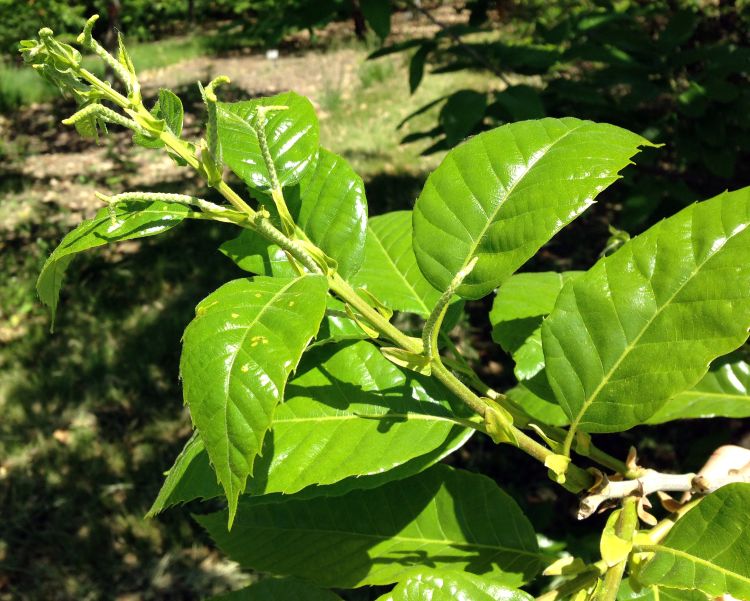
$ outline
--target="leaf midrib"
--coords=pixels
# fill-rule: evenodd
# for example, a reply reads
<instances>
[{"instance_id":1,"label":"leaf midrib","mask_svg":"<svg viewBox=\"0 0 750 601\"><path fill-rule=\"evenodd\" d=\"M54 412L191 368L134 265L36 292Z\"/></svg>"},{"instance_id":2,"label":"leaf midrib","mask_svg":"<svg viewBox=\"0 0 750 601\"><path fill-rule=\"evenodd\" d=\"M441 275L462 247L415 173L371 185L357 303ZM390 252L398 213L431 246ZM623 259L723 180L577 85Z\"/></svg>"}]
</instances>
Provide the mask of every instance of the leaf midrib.
<instances>
[{"instance_id":1,"label":"leaf midrib","mask_svg":"<svg viewBox=\"0 0 750 601\"><path fill-rule=\"evenodd\" d=\"M539 552L519 548L463 541L457 541L449 539L438 539L422 537L409 537L397 535L382 535L352 531L334 530L318 528L308 528L273 526L259 526L253 525L248 528L254 530L276 532L307 533L319 535L342 535L384 541L393 541L413 543L432 544L470 549L487 549L498 552L507 552L525 555L542 560Z\"/></svg>"},{"instance_id":2,"label":"leaf midrib","mask_svg":"<svg viewBox=\"0 0 750 601\"><path fill-rule=\"evenodd\" d=\"M408 413L386 413L379 415L353 414L349 415L321 416L315 417L275 418L273 423L295 423L335 421L357 420L376 421L404 418L409 420L426 421L445 421L453 424L464 425L460 422L452 418L445 416L434 416L425 414L406 412Z\"/></svg>"},{"instance_id":3,"label":"leaf midrib","mask_svg":"<svg viewBox=\"0 0 750 601\"><path fill-rule=\"evenodd\" d=\"M470 246L470 251L464 261L460 269L466 268L470 261L474 256L480 244L492 225L494 225L497 216L517 187L533 169L537 163L543 159L552 148L574 132L590 123L584 120L575 127L569 130L561 136L552 142L541 148L537 151L538 157L529 164L524 172L519 178L512 182L510 187L499 201L488 217L485 224L480 231L478 236L472 242ZM469 190L473 197L474 194Z\"/></svg>"},{"instance_id":4,"label":"leaf midrib","mask_svg":"<svg viewBox=\"0 0 750 601\"><path fill-rule=\"evenodd\" d=\"M232 375L237 357L239 353L243 348L249 332L266 312L268 308L292 286L301 280L301 278L295 278L276 292L273 295L246 327L241 340L236 349L232 357L231 363L227 371L227 377L224 383L223 406L224 420L224 431L227 435L226 455L227 459L227 465L230 471L230 478L229 480L232 496L234 492L234 487L231 476L236 473L232 468L232 463L230 457L230 444L228 434L229 431L228 424L229 384L232 379ZM253 461L249 462L250 475L252 475Z\"/></svg>"},{"instance_id":5,"label":"leaf midrib","mask_svg":"<svg viewBox=\"0 0 750 601\"><path fill-rule=\"evenodd\" d=\"M726 237L724 243L714 251L708 254L704 260L694 268L689 277L685 279L645 323L632 342L628 343L618 359L604 376L590 396L584 403L570 426L570 433L575 431L588 408L593 404L600 393L609 382L612 376L625 359L636 346L642 337L650 328L658 316L669 306L676 297L703 269L731 240L746 230L743 229ZM695 226L691 215L691 227ZM609 275L606 280L609 282ZM660 235L664 233L659 231Z\"/></svg>"}]
</instances>

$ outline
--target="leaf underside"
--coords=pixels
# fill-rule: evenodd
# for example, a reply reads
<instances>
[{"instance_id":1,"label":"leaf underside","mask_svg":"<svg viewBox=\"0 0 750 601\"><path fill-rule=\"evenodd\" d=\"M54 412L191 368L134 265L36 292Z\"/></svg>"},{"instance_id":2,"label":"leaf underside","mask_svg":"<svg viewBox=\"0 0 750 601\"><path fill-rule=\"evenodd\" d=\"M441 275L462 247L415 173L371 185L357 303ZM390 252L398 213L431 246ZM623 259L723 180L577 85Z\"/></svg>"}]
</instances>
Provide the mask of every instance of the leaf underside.
<instances>
[{"instance_id":1,"label":"leaf underside","mask_svg":"<svg viewBox=\"0 0 750 601\"><path fill-rule=\"evenodd\" d=\"M356 491L337 497L269 504L243 497L233 531L226 531L226 511L196 518L224 552L243 566L278 575L292 575L310 580L321 586L351 588L371 584L386 584L398 581L416 566L429 566L437 569L468 570L491 577L501 584L516 586L533 578L542 564L533 528L513 500L486 477L438 465L407 480L389 483L374 490Z\"/></svg>"}]
</instances>

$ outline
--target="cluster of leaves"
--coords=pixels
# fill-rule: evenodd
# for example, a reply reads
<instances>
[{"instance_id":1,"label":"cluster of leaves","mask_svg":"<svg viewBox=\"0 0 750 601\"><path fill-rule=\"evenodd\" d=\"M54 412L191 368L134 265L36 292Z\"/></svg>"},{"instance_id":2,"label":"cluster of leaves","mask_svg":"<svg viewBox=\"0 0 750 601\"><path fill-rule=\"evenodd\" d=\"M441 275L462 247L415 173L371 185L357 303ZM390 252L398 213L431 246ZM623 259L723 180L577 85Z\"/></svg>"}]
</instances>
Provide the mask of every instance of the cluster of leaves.
<instances>
[{"instance_id":1,"label":"cluster of leaves","mask_svg":"<svg viewBox=\"0 0 750 601\"><path fill-rule=\"evenodd\" d=\"M410 51L410 86L415 91L429 65L433 74L466 69L483 71L509 84L502 91L459 90L424 107L441 106L434 129L407 135L406 141L433 138L435 142L426 152L451 148L468 136L508 122L550 116L571 116L613 123L642 134L653 142L668 145L661 152L646 152L641 161L645 167L622 188L626 207L621 224L627 228L643 226L662 201L661 215L731 185L748 185L747 175L740 167L750 159L750 68L750 22L745 2L714 4L685 1L599 0L595 2L547 2L521 6L500 15L487 10L489 2L474 2L469 24L444 27L433 37L417 38L389 45L374 53L374 57L397 51ZM529 83L516 83L520 77L530 76Z\"/></svg>"},{"instance_id":2,"label":"cluster of leaves","mask_svg":"<svg viewBox=\"0 0 750 601\"><path fill-rule=\"evenodd\" d=\"M241 233L220 249L251 275L228 282L202 300L184 334L180 372L195 431L168 474L150 515L187 501L226 497L227 508L196 516L222 550L245 567L279 577L235 593L229 598L338 598L326 589L394 585L381 601L454 598L531 600L521 589L541 572L574 577L540 598L613 600L630 585L635 598L696 598L727 593L746 599L750 593L748 507L750 484L732 483L701 499L674 524L640 531L635 496L614 512L602 536L602 561L590 565L558 560L541 549L534 529L513 498L487 477L437 463L479 431L497 443L515 446L546 464L553 479L575 493L598 484L571 460L573 451L634 480L643 473L595 450L589 433L619 432L648 422L711 414L749 416L746 362L727 355L744 344L750 322L750 188L725 193L690 207L655 225L582 273L514 273L560 230L586 210L649 140L617 126L569 118L522 121L481 133L450 151L427 181L413 209L368 219L363 182L344 159L320 146L318 122L311 102L293 92L227 104L216 99L217 80L202 89L208 112L206 140L182 140L183 108L178 97L165 90L150 112L142 104L133 66L122 43L115 71L127 90L124 96L80 67L80 56L43 29L39 39L21 44L26 60L85 105L68 123L113 123L133 129L136 143L168 151L180 165L193 167L229 202L225 206L178 194L131 193L104 199L109 205L65 237L46 262L38 282L39 297L55 312L64 272L77 253L105 244L159 234L191 218L236 224ZM446 348L445 319L451 304L495 294L492 316L495 337L515 360L519 385L506 395L486 389L455 351ZM425 319L421 339L405 335L390 322L394 312L413 313ZM222 179L223 168L229 168L250 191L245 200ZM92 19L80 40L109 62L115 61L91 39ZM627 567L631 581L620 586Z\"/></svg>"}]
</instances>

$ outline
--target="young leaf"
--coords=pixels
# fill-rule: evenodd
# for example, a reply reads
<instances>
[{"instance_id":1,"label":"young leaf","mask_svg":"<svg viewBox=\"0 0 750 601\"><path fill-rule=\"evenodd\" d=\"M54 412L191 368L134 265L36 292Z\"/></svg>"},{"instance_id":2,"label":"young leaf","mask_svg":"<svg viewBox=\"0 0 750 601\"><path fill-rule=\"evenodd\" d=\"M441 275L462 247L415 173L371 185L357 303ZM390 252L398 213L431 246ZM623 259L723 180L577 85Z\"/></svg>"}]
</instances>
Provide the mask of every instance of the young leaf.
<instances>
[{"instance_id":1,"label":"young leaf","mask_svg":"<svg viewBox=\"0 0 750 601\"><path fill-rule=\"evenodd\" d=\"M222 595L210 598L209 601L341 601L341 598L330 591L321 589L306 582L291 578L266 578L245 588Z\"/></svg>"},{"instance_id":2,"label":"young leaf","mask_svg":"<svg viewBox=\"0 0 750 601\"><path fill-rule=\"evenodd\" d=\"M302 577L322 586L349 588L372 584L387 584L397 582L418 566L455 570L471 569L508 586L516 586L529 580L541 568L542 560L532 527L514 501L486 477L438 465L412 478L390 483L373 490L353 492L337 497L269 504L243 496L233 531L226 532L226 511L195 517L228 556L243 566L269 573Z\"/></svg>"},{"instance_id":3,"label":"young leaf","mask_svg":"<svg viewBox=\"0 0 750 601\"><path fill-rule=\"evenodd\" d=\"M182 103L178 96L169 90L162 88L159 92L158 99L150 112L154 119L163 120L168 131L178 137L182 134L184 111ZM136 143L147 148L161 148L165 146L162 140L153 138L139 133L135 133L133 138ZM176 155L171 155L178 159L181 161Z\"/></svg>"},{"instance_id":4,"label":"young leaf","mask_svg":"<svg viewBox=\"0 0 750 601\"><path fill-rule=\"evenodd\" d=\"M317 331L325 309L327 282L323 276L304 276L294 279L258 277L231 281L221 287L201 302L196 309L196 316L185 331L180 366L185 400L228 499L231 525L239 496L245 488L247 477L253 473L253 464L272 421L277 404L282 400L287 377L296 367L304 350Z\"/></svg>"},{"instance_id":5,"label":"young leaf","mask_svg":"<svg viewBox=\"0 0 750 601\"><path fill-rule=\"evenodd\" d=\"M694 204L623 245L616 253L599 261L587 273L566 284L542 329L547 376L560 404L575 425L588 432L610 432L628 429L647 420L668 398L695 385L706 372L710 361L739 347L745 341L750 323L750 228L750 187Z\"/></svg>"},{"instance_id":6,"label":"young leaf","mask_svg":"<svg viewBox=\"0 0 750 601\"><path fill-rule=\"evenodd\" d=\"M376 601L421 601L429 599L431 601L453 601L457 599L471 601L533 601L532 597L523 591L511 589L499 584L493 579L483 577L467 572L449 571L422 570L410 575L396 586L391 592L381 597Z\"/></svg>"},{"instance_id":7,"label":"young leaf","mask_svg":"<svg viewBox=\"0 0 750 601\"><path fill-rule=\"evenodd\" d=\"M337 270L342 277L347 278L356 273L363 261L367 222L367 204L363 182L345 159L321 147L315 166L307 171L297 187L289 190L285 196L289 209L296 222L315 244L338 263Z\"/></svg>"},{"instance_id":8,"label":"young leaf","mask_svg":"<svg viewBox=\"0 0 750 601\"><path fill-rule=\"evenodd\" d=\"M644 138L618 127L569 118L547 119L514 123L477 135L449 152L441 164L429 177L414 207L414 251L420 268L432 285L444 291L456 275L476 256L480 260L457 292L464 298L481 298L490 292L522 265L557 232L594 202L596 195L617 179L619 171L629 163L639 146L650 145Z\"/></svg>"},{"instance_id":9,"label":"young leaf","mask_svg":"<svg viewBox=\"0 0 750 601\"><path fill-rule=\"evenodd\" d=\"M283 106L288 108L267 113L265 131L280 184L285 187L297 183L314 162L318 151L319 127L313 106L308 99L293 92L286 92L273 96L232 103L217 103L217 132L224 162L251 188L266 192L271 186L269 174L264 162L258 139L257 129L259 125L257 117L258 106Z\"/></svg>"},{"instance_id":10,"label":"young leaf","mask_svg":"<svg viewBox=\"0 0 750 601\"><path fill-rule=\"evenodd\" d=\"M159 92L157 105L155 111L157 117L164 120L169 131L178 137L182 134L184 112L182 103L179 97L171 91L167 89L161 89Z\"/></svg>"},{"instance_id":11,"label":"young leaf","mask_svg":"<svg viewBox=\"0 0 750 601\"><path fill-rule=\"evenodd\" d=\"M741 599L750 599L750 565L747 560L750 555L750 520L747 509L750 505L750 484L738 483L725 486L705 498L678 521L660 544L641 546L638 550L656 553L637 574L638 581L646 585L657 584L662 586L700 590L711 596L728 594Z\"/></svg>"},{"instance_id":12,"label":"young leaf","mask_svg":"<svg viewBox=\"0 0 750 601\"><path fill-rule=\"evenodd\" d=\"M395 211L369 219L364 261L359 271L351 280L352 285L364 287L391 309L416 313L427 317L441 295L426 280L418 268L412 247L412 216L410 211Z\"/></svg>"},{"instance_id":13,"label":"young leaf","mask_svg":"<svg viewBox=\"0 0 750 601\"><path fill-rule=\"evenodd\" d=\"M518 380L529 380L544 368L544 359L541 342L541 325L543 318L552 311L557 297L565 282L581 273L576 270L564 273L548 272L515 274L505 281L498 291L489 316L492 327L492 337L504 350L512 355L516 364L514 372Z\"/></svg>"},{"instance_id":14,"label":"young leaf","mask_svg":"<svg viewBox=\"0 0 750 601\"><path fill-rule=\"evenodd\" d=\"M750 366L743 360L727 361L713 367L696 386L672 397L652 416L646 422L656 424L679 419L721 417L745 418L750 416Z\"/></svg>"},{"instance_id":15,"label":"young leaf","mask_svg":"<svg viewBox=\"0 0 750 601\"><path fill-rule=\"evenodd\" d=\"M334 484L348 478L356 478L355 488L370 488L392 479L401 479L422 470L462 445L474 431L456 424L454 417L467 415L464 408L441 386L433 381L399 369L384 358L375 346L364 341L347 345L330 345L306 352L299 368L299 375L287 384L286 401L276 409L271 432L266 438L261 456L255 462L254 476L248 481L247 490L249 494L294 493L309 486ZM220 493L206 458L200 457L202 444L193 436L170 472L150 514L156 513L169 505L197 498L210 498ZM367 475L380 475L375 484L367 482ZM201 486L198 479L208 477L208 483ZM423 460L406 465L418 457Z\"/></svg>"},{"instance_id":16,"label":"young leaf","mask_svg":"<svg viewBox=\"0 0 750 601\"><path fill-rule=\"evenodd\" d=\"M151 202L129 201L117 204L114 210L115 222L112 222L111 215L107 208L101 209L94 218L83 222L74 230L66 235L45 263L37 281L36 288L42 302L49 307L53 324L58 304L59 293L65 271L77 253L109 243L135 239L160 234L178 225L189 211L188 207L179 204L159 201Z\"/></svg>"}]
</instances>

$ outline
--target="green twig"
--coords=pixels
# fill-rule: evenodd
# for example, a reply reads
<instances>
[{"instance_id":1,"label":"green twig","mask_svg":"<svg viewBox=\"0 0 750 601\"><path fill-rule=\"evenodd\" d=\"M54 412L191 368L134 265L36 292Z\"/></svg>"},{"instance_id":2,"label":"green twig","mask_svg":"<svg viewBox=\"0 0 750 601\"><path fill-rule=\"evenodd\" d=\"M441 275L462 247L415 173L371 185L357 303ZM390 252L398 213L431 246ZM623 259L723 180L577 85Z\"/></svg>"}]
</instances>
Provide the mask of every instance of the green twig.
<instances>
[{"instance_id":1,"label":"green twig","mask_svg":"<svg viewBox=\"0 0 750 601\"><path fill-rule=\"evenodd\" d=\"M457 273L448 287L442 294L429 316L424 326L422 336L424 351L427 357L434 361L440 361L438 342L439 332L448 307L456 292L465 278L470 274L478 261L478 257L474 257L466 266Z\"/></svg>"}]
</instances>

